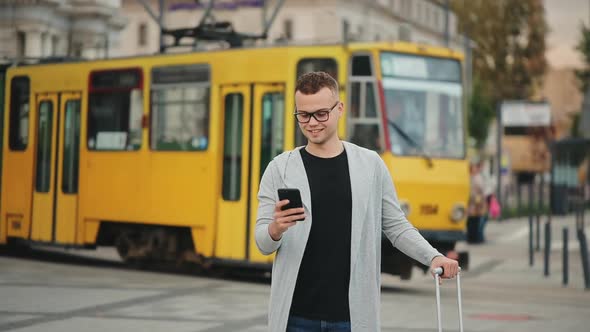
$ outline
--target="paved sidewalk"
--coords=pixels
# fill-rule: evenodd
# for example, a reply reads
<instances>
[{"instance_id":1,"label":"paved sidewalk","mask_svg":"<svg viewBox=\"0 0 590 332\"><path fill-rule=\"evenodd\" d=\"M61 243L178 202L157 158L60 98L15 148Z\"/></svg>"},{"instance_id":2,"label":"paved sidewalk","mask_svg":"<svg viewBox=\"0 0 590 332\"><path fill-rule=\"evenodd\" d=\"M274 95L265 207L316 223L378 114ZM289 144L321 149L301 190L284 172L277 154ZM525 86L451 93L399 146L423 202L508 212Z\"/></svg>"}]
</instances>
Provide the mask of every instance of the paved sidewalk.
<instances>
[{"instance_id":1,"label":"paved sidewalk","mask_svg":"<svg viewBox=\"0 0 590 332\"><path fill-rule=\"evenodd\" d=\"M529 266L528 240L529 236L528 218L489 222L486 229L486 243L477 245L460 244L459 249L466 249L470 251L471 268L462 274L464 322L466 331L528 331L532 332L547 331L590 331L590 290L585 290L578 242L575 232L575 223L573 215L566 217L553 217L551 224L553 241L550 257L550 274L547 278L543 274L543 241L540 252L535 252L533 268ZM454 282L444 282L443 287L443 319L445 331L458 330ZM411 315L406 321L389 326L406 327L411 325L412 329L396 329L401 331L429 330L435 320L435 308L433 299L431 304L425 302L425 307L414 307L416 311L425 313L429 322L423 324L417 323L423 315ZM562 227L569 227L569 285L562 286ZM425 292L434 287L429 276L416 275L408 284L391 277L385 277L384 285L394 287L415 287L419 285L426 285ZM387 309L387 302L400 300L398 295L395 300L385 292L384 301ZM542 231L546 219L542 217L541 223ZM590 235L590 227L586 227L587 236ZM405 311L411 311L406 304ZM391 311L384 309L384 315ZM544 240L543 230L540 239Z\"/></svg>"},{"instance_id":2,"label":"paved sidewalk","mask_svg":"<svg viewBox=\"0 0 590 332\"><path fill-rule=\"evenodd\" d=\"M268 300L270 288L267 280L225 279L192 275L188 276L129 270L120 266L112 249L101 248L96 252L78 252L84 257L110 258L113 263L95 264L83 259L75 264L39 255L32 257L0 256L0 331L35 332L81 331L86 332L119 331L230 332L234 331L257 332L265 331ZM486 229L487 242L480 245L460 245L471 252L471 269L462 273L462 282L465 331L532 332L585 332L590 330L590 291L584 289L579 249L573 226L574 217L553 217L553 249L551 253L551 276L543 277L542 252L535 253L535 266L528 266L528 219L517 219L500 222L490 222ZM410 281L402 281L396 277L383 275L381 319L383 332L436 332L436 322L433 279L418 269ZM444 331L458 331L455 286L454 281L444 281L442 292ZM570 226L570 283L567 287L561 286L561 230L563 226Z\"/></svg>"}]
</instances>

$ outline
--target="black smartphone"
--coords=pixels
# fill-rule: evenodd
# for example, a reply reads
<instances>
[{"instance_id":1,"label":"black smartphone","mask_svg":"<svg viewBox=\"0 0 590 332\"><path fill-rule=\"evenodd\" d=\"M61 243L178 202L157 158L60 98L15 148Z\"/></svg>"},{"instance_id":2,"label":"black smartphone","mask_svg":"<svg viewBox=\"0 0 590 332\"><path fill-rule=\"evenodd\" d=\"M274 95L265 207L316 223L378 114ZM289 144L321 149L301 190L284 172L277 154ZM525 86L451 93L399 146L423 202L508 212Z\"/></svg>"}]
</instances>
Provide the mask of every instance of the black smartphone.
<instances>
[{"instance_id":1,"label":"black smartphone","mask_svg":"<svg viewBox=\"0 0 590 332\"><path fill-rule=\"evenodd\" d=\"M295 188L279 188L278 191L279 200L286 200L284 199L290 200L288 204L282 207L282 210L285 210L293 208L299 208L303 207L301 196L299 190ZM305 219L300 219L296 221L302 221Z\"/></svg>"}]
</instances>

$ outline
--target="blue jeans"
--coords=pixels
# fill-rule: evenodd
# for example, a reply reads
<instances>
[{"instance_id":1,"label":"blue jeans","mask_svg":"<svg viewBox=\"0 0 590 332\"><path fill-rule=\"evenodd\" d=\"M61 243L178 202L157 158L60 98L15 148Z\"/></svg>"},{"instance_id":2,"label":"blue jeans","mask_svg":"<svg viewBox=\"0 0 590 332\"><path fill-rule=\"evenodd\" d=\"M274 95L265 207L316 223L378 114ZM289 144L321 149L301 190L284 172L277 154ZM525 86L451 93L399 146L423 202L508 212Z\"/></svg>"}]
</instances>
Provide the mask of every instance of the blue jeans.
<instances>
[{"instance_id":1,"label":"blue jeans","mask_svg":"<svg viewBox=\"0 0 590 332\"><path fill-rule=\"evenodd\" d=\"M334 322L319 320L311 320L291 315L290 314L287 326L287 332L351 332L351 325L349 321L342 321Z\"/></svg>"},{"instance_id":2,"label":"blue jeans","mask_svg":"<svg viewBox=\"0 0 590 332\"><path fill-rule=\"evenodd\" d=\"M485 225L487 222L487 214L482 216L472 216L468 217L467 224L467 243L482 243L485 241L484 234Z\"/></svg>"}]
</instances>

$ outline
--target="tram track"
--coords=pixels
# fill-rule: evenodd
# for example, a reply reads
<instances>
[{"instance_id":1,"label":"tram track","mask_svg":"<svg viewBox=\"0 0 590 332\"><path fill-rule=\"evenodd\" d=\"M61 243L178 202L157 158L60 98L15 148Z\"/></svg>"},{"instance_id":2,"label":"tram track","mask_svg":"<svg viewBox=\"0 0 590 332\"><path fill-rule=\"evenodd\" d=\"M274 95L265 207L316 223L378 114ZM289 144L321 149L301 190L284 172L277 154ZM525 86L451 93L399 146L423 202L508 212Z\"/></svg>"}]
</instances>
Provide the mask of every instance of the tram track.
<instances>
[{"instance_id":1,"label":"tram track","mask_svg":"<svg viewBox=\"0 0 590 332\"><path fill-rule=\"evenodd\" d=\"M221 280L226 280L262 284L270 284L270 274L259 270L245 267L228 267L216 266L206 269L193 263L189 263L185 262L178 264L171 262L156 262L128 263L124 262L119 258L109 253L107 248L104 250L108 253L101 255L90 250L54 248L47 246L38 246L20 246L16 247L4 246L0 246L0 256L44 262L49 263L112 269L118 269L130 271L149 272L177 275L191 276Z\"/></svg>"}]
</instances>

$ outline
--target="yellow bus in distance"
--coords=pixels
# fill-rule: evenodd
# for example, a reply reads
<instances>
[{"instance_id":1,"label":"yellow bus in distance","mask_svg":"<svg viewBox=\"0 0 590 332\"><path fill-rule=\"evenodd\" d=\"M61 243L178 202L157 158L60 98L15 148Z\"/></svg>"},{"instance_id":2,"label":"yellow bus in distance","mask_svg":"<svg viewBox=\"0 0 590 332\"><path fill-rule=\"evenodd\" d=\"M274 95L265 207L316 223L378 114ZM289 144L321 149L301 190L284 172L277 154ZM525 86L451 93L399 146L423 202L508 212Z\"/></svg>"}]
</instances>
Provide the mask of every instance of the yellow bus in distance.
<instances>
[{"instance_id":1,"label":"yellow bus in distance","mask_svg":"<svg viewBox=\"0 0 590 332\"><path fill-rule=\"evenodd\" d=\"M205 265L246 265L270 270L273 257L260 254L254 242L258 184L268 162L277 154L305 143L293 115L296 77L306 72L323 70L335 77L341 86L340 97L345 103L345 121L340 122L339 135L349 141L379 152L392 174L405 213L420 232L443 253L451 251L464 236L465 214L469 185L465 145L465 119L460 54L448 49L404 43L379 42L339 45L248 48L178 54L169 54L113 59L22 65L8 68L5 73L1 203L0 210L0 243L45 243L73 247L115 246L123 260L146 263L165 260L190 260ZM409 278L414 263L383 241L383 271Z\"/></svg>"}]
</instances>

